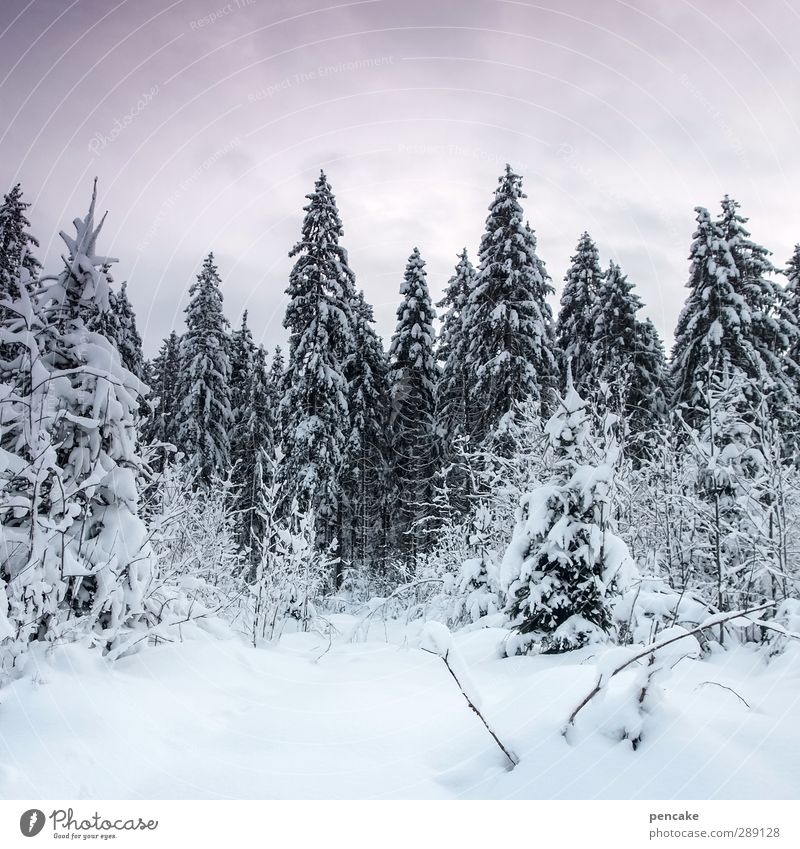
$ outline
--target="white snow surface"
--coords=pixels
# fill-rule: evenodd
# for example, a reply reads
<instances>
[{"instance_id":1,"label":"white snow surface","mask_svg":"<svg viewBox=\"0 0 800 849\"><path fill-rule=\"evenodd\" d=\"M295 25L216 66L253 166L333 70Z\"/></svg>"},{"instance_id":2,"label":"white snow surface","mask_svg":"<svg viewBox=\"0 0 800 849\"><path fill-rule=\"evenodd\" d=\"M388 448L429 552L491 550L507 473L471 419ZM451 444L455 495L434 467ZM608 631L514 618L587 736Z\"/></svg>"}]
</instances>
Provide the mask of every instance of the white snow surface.
<instances>
[{"instance_id":1,"label":"white snow surface","mask_svg":"<svg viewBox=\"0 0 800 849\"><path fill-rule=\"evenodd\" d=\"M351 642L358 620L337 614L333 641L314 633L286 634L280 642L255 649L239 636L208 636L148 649L112 663L80 643L56 648L49 656L33 653L25 676L0 690L0 798L167 798L519 798L523 799L660 798L700 799L733 798L796 799L800 794L800 722L800 648L793 640L783 654L766 662L764 651L749 646L714 652L703 661L684 656L673 668L637 751L608 732L628 719L613 716L615 703L629 711L628 691L638 668L614 678L598 709L585 711L569 741L560 733L572 709L594 685L598 671L625 658L627 651L595 645L563 655L502 658L503 630L490 628L452 633L452 644L482 697L481 711L502 741L521 758L513 770L455 685L439 656L420 650L423 623L373 625L366 642ZM441 649L446 634L427 630L425 639Z\"/></svg>"}]
</instances>

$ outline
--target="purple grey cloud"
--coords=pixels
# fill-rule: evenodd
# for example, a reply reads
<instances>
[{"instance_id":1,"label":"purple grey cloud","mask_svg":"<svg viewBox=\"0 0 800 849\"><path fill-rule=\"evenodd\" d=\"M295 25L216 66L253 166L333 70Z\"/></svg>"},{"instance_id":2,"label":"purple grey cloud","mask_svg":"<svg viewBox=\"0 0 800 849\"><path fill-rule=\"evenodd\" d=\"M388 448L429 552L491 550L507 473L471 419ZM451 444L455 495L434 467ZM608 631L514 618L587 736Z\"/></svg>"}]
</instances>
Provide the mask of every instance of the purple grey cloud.
<instances>
[{"instance_id":1,"label":"purple grey cloud","mask_svg":"<svg viewBox=\"0 0 800 849\"><path fill-rule=\"evenodd\" d=\"M257 337L271 345L282 339L283 292L305 197L320 166L326 169L340 203L352 265L376 312L382 334L391 333L405 259L415 243L426 258L434 295L440 293L463 244L474 254L497 177L507 160L525 175L526 211L539 239L540 253L558 285L580 231L590 229L606 260L614 258L636 283L656 324L668 337L683 299L694 205L714 207L726 191L741 200L755 237L770 247L781 265L800 236L798 209L800 114L798 107L800 13L788 2L625 2L579 0L547 4L509 0L367 0L360 2L224 0L4 0L0 12L0 108L3 114L0 186L22 180L48 265L59 262L58 230L86 209L92 176L99 176L102 207L109 209L102 250L121 259L114 276L127 279L150 354L172 326L180 326L188 288L207 250L217 253L231 322L247 307Z\"/></svg>"}]
</instances>

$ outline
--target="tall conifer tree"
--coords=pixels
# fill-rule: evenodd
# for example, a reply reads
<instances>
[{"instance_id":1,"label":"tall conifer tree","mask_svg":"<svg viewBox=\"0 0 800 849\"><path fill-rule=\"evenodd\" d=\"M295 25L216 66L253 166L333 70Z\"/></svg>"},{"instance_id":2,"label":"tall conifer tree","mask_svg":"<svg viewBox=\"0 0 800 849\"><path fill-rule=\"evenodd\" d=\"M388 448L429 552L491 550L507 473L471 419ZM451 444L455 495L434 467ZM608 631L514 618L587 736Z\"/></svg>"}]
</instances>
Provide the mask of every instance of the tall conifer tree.
<instances>
[{"instance_id":1,"label":"tall conifer tree","mask_svg":"<svg viewBox=\"0 0 800 849\"><path fill-rule=\"evenodd\" d=\"M722 200L718 226L736 271L736 288L745 301L748 313L748 333L757 372L748 376L762 384L745 393L753 409L758 406L761 392L765 394L771 414L776 417L787 431L797 429L797 401L795 386L799 377L792 361L786 361L784 355L794 341L796 330L787 309L785 294L773 277L778 271L769 259L770 251L752 240L746 226L748 219L739 213L740 204L727 195Z\"/></svg>"},{"instance_id":2,"label":"tall conifer tree","mask_svg":"<svg viewBox=\"0 0 800 849\"><path fill-rule=\"evenodd\" d=\"M427 531L421 524L428 517L433 500L433 482L436 469L435 417L434 397L439 376L434 349L435 332L434 327L435 314L429 293L424 262L416 246L409 257L400 291L402 299L397 311L397 323L389 351L389 379L391 406L390 426L392 441L391 447L397 493L396 501L398 534L397 542L407 561L412 563L427 546Z\"/></svg>"},{"instance_id":3,"label":"tall conifer tree","mask_svg":"<svg viewBox=\"0 0 800 849\"><path fill-rule=\"evenodd\" d=\"M588 233L584 232L579 239L575 253L571 258L571 264L565 277L565 283L560 302L560 309L555 329L556 347L559 363L562 387L566 382L567 368L569 364L576 391L585 394L592 390L594 381L593 341L594 335L593 316L603 278L597 247Z\"/></svg>"},{"instance_id":4,"label":"tall conifer tree","mask_svg":"<svg viewBox=\"0 0 800 849\"><path fill-rule=\"evenodd\" d=\"M12 303L20 296L18 288L22 270L26 271L24 277L29 286L38 276L41 266L33 252L40 244L29 232L30 224L25 213L31 205L22 199L22 192L20 184L16 184L4 197L0 212L0 327L17 320L15 314L7 308L2 306L2 302ZM0 342L0 378L4 381L12 380L20 365L14 359L23 352L18 345Z\"/></svg>"},{"instance_id":5,"label":"tall conifer tree","mask_svg":"<svg viewBox=\"0 0 800 849\"><path fill-rule=\"evenodd\" d=\"M671 363L672 405L681 408L684 419L690 427L697 427L708 415L706 398L709 386L724 375L731 377L737 372L757 381L762 375L761 364L752 344L750 311L743 294L738 287L738 272L732 255L718 225L713 221L705 208L697 207L697 223L690 254L689 296L678 320Z\"/></svg>"},{"instance_id":6,"label":"tall conifer tree","mask_svg":"<svg viewBox=\"0 0 800 849\"><path fill-rule=\"evenodd\" d=\"M517 403L534 400L548 405L556 377L551 310L546 298L553 290L543 262L536 255L536 240L533 232L525 221L520 201L524 196L521 178L507 165L489 209L485 232L480 245L478 278L468 300L467 319L471 336L468 365L474 377L474 391L481 404L472 433L476 445L495 437L504 418Z\"/></svg>"},{"instance_id":7,"label":"tall conifer tree","mask_svg":"<svg viewBox=\"0 0 800 849\"><path fill-rule=\"evenodd\" d=\"M31 280L37 276L41 268L40 262L36 259L34 250L39 247L39 242L29 231L30 223L25 215L31 204L24 201L21 187L18 182L4 197L0 210L0 300L12 299L16 296L21 266L25 267Z\"/></svg>"},{"instance_id":8,"label":"tall conifer tree","mask_svg":"<svg viewBox=\"0 0 800 849\"><path fill-rule=\"evenodd\" d=\"M256 347L253 341L252 333L247 323L247 310L242 315L241 325L231 335L230 348L231 370L230 384L231 406L233 417L233 428L234 434L249 417L249 405L252 373ZM232 445L233 459L238 459L236 445Z\"/></svg>"},{"instance_id":9,"label":"tall conifer tree","mask_svg":"<svg viewBox=\"0 0 800 849\"><path fill-rule=\"evenodd\" d=\"M289 332L289 355L282 406L282 437L285 451L282 468L287 506L295 498L300 511L315 510L325 544L342 537L342 523L340 479L350 428L346 368L354 346L352 307L355 296L354 275L349 266L346 251L339 243L343 230L334 195L325 175L322 171L305 207L300 239L289 254L296 258L287 290L289 299L283 324ZM342 564L339 558L335 578L337 583L341 580Z\"/></svg>"},{"instance_id":10,"label":"tall conifer tree","mask_svg":"<svg viewBox=\"0 0 800 849\"><path fill-rule=\"evenodd\" d=\"M361 566L368 564L371 550L378 561L384 557L383 521L386 504L388 461L388 428L389 412L388 389L388 362L382 343L374 328L373 310L359 291L353 304L354 338L355 343L347 369L348 387L348 402L351 424L346 449L347 458L343 478L343 483L349 538L346 542L350 561Z\"/></svg>"},{"instance_id":11,"label":"tall conifer tree","mask_svg":"<svg viewBox=\"0 0 800 849\"><path fill-rule=\"evenodd\" d=\"M240 406L242 419L237 426L235 436L239 461L234 467L233 478L236 495L237 522L240 548L249 552L252 574L255 574L264 534L264 522L259 510L260 499L264 488L271 485L271 466L267 460L275 456L274 437L274 410L270 406L270 397L266 364L266 354L262 345L254 350L250 365L247 403Z\"/></svg>"},{"instance_id":12,"label":"tall conifer tree","mask_svg":"<svg viewBox=\"0 0 800 849\"><path fill-rule=\"evenodd\" d=\"M177 444L177 415L180 407L179 388L180 366L180 336L173 330L163 342L156 357L151 362L148 370L150 374L150 394L151 406L143 425L143 439L149 443L160 443ZM154 462L157 469L163 468L164 453L159 451Z\"/></svg>"},{"instance_id":13,"label":"tall conifer tree","mask_svg":"<svg viewBox=\"0 0 800 849\"><path fill-rule=\"evenodd\" d=\"M436 394L436 417L438 437L442 444L442 459L448 463L454 443L469 432L469 422L474 419L475 403L467 365L470 337L470 329L466 322L465 312L470 294L476 283L476 273L464 247L458 258L454 274L448 282L443 299L437 305L441 312L441 328L437 353L442 368Z\"/></svg>"},{"instance_id":14,"label":"tall conifer tree","mask_svg":"<svg viewBox=\"0 0 800 849\"><path fill-rule=\"evenodd\" d=\"M145 375L142 341L136 322L136 316L127 294L127 282L122 282L119 292L113 293L111 305L116 321L117 332L115 342L123 363L128 370L142 380Z\"/></svg>"},{"instance_id":15,"label":"tall conifer tree","mask_svg":"<svg viewBox=\"0 0 800 849\"><path fill-rule=\"evenodd\" d=\"M180 356L180 372L177 390L180 405L178 409L176 434L179 448L185 453L188 466L197 472L197 483L207 487L215 478L227 475L230 468L230 430L232 423L230 388L231 363L229 353L230 343L227 331L228 323L223 313L223 296L220 288L221 282L213 253L209 253L190 291L190 302L186 310L186 333L181 337Z\"/></svg>"},{"instance_id":16,"label":"tall conifer tree","mask_svg":"<svg viewBox=\"0 0 800 849\"><path fill-rule=\"evenodd\" d=\"M96 244L103 222L95 225L96 183L87 216L74 221L76 236L61 235L68 248L60 275L39 278L34 304L29 297L27 268L21 262L13 324L6 328L22 350L17 377L0 411L0 437L4 451L0 471L0 576L8 603L9 630L0 633L0 667L8 668L33 640L57 642L78 630L95 631L95 638L103 648L115 647L123 630L147 615L147 595L155 566L145 527L138 516L137 476L143 462L138 455L135 412L144 385L125 368L112 341L87 327L86 316L109 309L109 281L104 269L110 260L97 254Z\"/></svg>"},{"instance_id":17,"label":"tall conifer tree","mask_svg":"<svg viewBox=\"0 0 800 849\"><path fill-rule=\"evenodd\" d=\"M787 263L784 273L787 279L785 294L786 311L787 319L793 327L792 338L787 346L785 371L788 379L794 381L795 395L800 398L800 334L800 244L796 244L794 250L793 255Z\"/></svg>"}]
</instances>

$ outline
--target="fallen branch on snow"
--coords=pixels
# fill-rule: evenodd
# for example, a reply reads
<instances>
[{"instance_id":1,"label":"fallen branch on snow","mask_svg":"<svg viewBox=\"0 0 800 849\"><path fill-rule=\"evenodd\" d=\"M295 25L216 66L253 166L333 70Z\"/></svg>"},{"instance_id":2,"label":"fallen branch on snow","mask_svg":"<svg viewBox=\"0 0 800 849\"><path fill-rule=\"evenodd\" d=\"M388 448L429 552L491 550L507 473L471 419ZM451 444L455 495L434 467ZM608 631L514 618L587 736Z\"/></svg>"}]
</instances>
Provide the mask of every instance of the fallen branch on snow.
<instances>
[{"instance_id":1,"label":"fallen branch on snow","mask_svg":"<svg viewBox=\"0 0 800 849\"><path fill-rule=\"evenodd\" d=\"M464 697L470 709L475 713L511 764L511 770L519 763L519 759L505 746L491 727L481 712L477 704L478 700L475 694L469 692L472 688L463 679L467 678L463 669L461 679L456 672L453 665L463 667L463 662L452 644L452 637L446 626L436 622L428 622L422 636L423 643L421 650L439 656ZM456 661L451 663L451 658Z\"/></svg>"}]
</instances>

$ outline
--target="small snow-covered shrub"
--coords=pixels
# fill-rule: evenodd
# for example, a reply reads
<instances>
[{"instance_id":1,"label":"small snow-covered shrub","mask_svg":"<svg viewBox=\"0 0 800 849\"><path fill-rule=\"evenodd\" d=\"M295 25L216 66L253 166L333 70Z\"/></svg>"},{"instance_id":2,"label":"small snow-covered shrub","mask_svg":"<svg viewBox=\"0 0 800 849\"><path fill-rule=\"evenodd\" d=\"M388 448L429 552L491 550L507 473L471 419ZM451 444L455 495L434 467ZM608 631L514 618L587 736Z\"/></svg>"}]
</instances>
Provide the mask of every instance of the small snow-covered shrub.
<instances>
[{"instance_id":1,"label":"small snow-covered shrub","mask_svg":"<svg viewBox=\"0 0 800 849\"><path fill-rule=\"evenodd\" d=\"M259 518L264 531L254 579L247 584L250 605L248 610L249 624L247 629L255 646L260 638L271 640L279 636L288 622L294 620L302 630L306 631L317 618L317 609L333 575L333 559L331 552L320 548L316 541L316 523L314 513L300 511L296 499L292 504L289 516L284 517L279 514L280 484L276 475L271 475L263 482Z\"/></svg>"},{"instance_id":2,"label":"small snow-covered shrub","mask_svg":"<svg viewBox=\"0 0 800 849\"><path fill-rule=\"evenodd\" d=\"M595 663L597 681L594 689L583 704L578 715L574 714L565 730L568 738L597 731L616 741L627 740L635 751L643 741L663 708L666 695L665 682L670 678L672 667L683 658L700 656L700 643L685 629L677 625L666 629L659 637L658 641L638 658L636 648L618 647L602 652Z\"/></svg>"},{"instance_id":3,"label":"small snow-covered shrub","mask_svg":"<svg viewBox=\"0 0 800 849\"><path fill-rule=\"evenodd\" d=\"M628 585L612 603L612 616L617 628L619 642L646 644L661 636L666 629L675 625L696 626L715 611L691 592L680 592L672 588L665 579L657 576L643 576Z\"/></svg>"},{"instance_id":4,"label":"small snow-covered shrub","mask_svg":"<svg viewBox=\"0 0 800 849\"><path fill-rule=\"evenodd\" d=\"M776 609L774 616L769 622L769 627L763 627L755 626L759 632L767 648L768 657L773 657L783 653L791 644L800 642L800 599L783 599Z\"/></svg>"},{"instance_id":5,"label":"small snow-covered shrub","mask_svg":"<svg viewBox=\"0 0 800 849\"><path fill-rule=\"evenodd\" d=\"M196 582L200 581L217 590L233 595L239 586L246 564L237 544L234 494L229 483L220 479L208 488L195 488L197 473L181 463L167 463L163 471L154 482L157 494L151 507L150 526L154 549L159 561L163 582L176 584L189 578Z\"/></svg>"},{"instance_id":6,"label":"small snow-covered shrub","mask_svg":"<svg viewBox=\"0 0 800 849\"><path fill-rule=\"evenodd\" d=\"M554 456L551 479L522 498L516 531L502 561L501 584L509 599L507 613L514 632L507 644L508 654L528 653L537 643L546 652L561 652L604 639L612 627L610 601L636 576L636 568L623 541L613 533L614 471L618 450L611 436L612 416L606 419L602 443L592 435L592 420L586 405L571 384L545 429Z\"/></svg>"},{"instance_id":7,"label":"small snow-covered shrub","mask_svg":"<svg viewBox=\"0 0 800 849\"><path fill-rule=\"evenodd\" d=\"M464 561L458 574L455 587L453 621L457 622L476 623L484 617L493 615L502 610L495 576L489 562L483 557L474 557Z\"/></svg>"}]
</instances>

